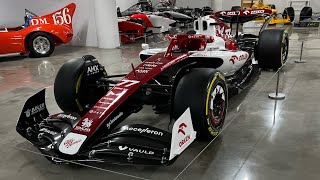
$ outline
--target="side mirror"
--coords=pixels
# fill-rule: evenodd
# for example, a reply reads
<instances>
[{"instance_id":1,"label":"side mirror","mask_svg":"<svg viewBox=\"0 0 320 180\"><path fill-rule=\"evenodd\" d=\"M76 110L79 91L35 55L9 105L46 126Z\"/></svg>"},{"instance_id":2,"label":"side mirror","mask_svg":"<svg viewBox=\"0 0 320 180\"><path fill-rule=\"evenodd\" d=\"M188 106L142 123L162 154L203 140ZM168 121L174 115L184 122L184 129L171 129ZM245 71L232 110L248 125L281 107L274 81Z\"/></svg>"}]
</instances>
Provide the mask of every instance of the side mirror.
<instances>
[{"instance_id":1,"label":"side mirror","mask_svg":"<svg viewBox=\"0 0 320 180\"><path fill-rule=\"evenodd\" d=\"M149 45L149 44L144 43L141 45L142 49L146 50L150 48Z\"/></svg>"}]
</instances>

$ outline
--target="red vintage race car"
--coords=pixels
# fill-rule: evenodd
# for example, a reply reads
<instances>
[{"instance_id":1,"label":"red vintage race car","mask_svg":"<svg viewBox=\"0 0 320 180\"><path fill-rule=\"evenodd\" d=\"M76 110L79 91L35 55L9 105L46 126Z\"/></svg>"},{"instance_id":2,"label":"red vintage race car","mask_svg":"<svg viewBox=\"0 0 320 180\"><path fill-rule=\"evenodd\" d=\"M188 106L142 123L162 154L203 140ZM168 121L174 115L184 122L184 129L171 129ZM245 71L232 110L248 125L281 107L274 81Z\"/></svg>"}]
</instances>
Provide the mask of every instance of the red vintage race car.
<instances>
[{"instance_id":1,"label":"red vintage race car","mask_svg":"<svg viewBox=\"0 0 320 180\"><path fill-rule=\"evenodd\" d=\"M145 35L144 34L146 29L147 28L135 19L122 18L118 18L118 24L121 41L122 43L135 42L136 40L136 39L140 38Z\"/></svg>"},{"instance_id":2,"label":"red vintage race car","mask_svg":"<svg viewBox=\"0 0 320 180\"><path fill-rule=\"evenodd\" d=\"M20 53L24 54L29 52L29 57L45 57L49 56L53 53L55 46L68 43L72 40L73 36L72 20L76 7L77 6L73 3L61 9L49 14L43 16L39 16L27 10L26 9L25 24L17 27L0 28L0 54Z\"/></svg>"}]
</instances>

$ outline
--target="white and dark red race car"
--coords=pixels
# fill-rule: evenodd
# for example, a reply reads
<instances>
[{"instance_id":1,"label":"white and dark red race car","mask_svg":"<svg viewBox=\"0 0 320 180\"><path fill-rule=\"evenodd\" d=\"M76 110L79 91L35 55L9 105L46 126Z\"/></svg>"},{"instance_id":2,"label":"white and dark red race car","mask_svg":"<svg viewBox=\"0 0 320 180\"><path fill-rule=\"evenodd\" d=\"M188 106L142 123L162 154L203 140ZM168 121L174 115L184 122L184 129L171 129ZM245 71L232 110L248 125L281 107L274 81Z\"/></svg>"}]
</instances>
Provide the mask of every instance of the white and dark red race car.
<instances>
[{"instance_id":1,"label":"white and dark red race car","mask_svg":"<svg viewBox=\"0 0 320 180\"><path fill-rule=\"evenodd\" d=\"M109 75L95 57L88 55L81 58L71 60L64 64L59 71L55 80L54 89L55 98L63 113L49 115L45 102L45 89L28 99L22 111L16 127L17 132L29 141L43 153L51 162L60 163L68 161L86 161L125 164L169 165L196 139L211 139L219 134L223 126L226 114L228 97L228 87L244 88L248 84L261 68L278 69L287 58L288 48L289 43L287 33L283 30L271 30L265 29L271 14L239 11L218 12L217 14L198 19L195 23L195 30L197 34L172 35L168 48L156 51L151 49L145 50L141 55L142 63L127 74ZM170 120L175 120L171 133L154 127L140 124L133 124L115 128L133 113L137 113L146 105L151 105L157 108L169 107L170 115ZM267 19L258 36L237 33L233 36L230 29L223 21L241 23L263 17Z\"/></svg>"},{"instance_id":2,"label":"white and dark red race car","mask_svg":"<svg viewBox=\"0 0 320 180\"><path fill-rule=\"evenodd\" d=\"M118 18L124 18L129 19L133 22L135 22L144 26L147 32L148 31L149 31L153 33L163 33L167 32L172 28L176 26L176 21L167 17L162 16L150 13L141 12L137 10L138 11L134 10L138 7L134 6L128 9L129 10L133 9L135 13L128 13L120 12L120 11L119 7L117 10L118 14Z\"/></svg>"}]
</instances>

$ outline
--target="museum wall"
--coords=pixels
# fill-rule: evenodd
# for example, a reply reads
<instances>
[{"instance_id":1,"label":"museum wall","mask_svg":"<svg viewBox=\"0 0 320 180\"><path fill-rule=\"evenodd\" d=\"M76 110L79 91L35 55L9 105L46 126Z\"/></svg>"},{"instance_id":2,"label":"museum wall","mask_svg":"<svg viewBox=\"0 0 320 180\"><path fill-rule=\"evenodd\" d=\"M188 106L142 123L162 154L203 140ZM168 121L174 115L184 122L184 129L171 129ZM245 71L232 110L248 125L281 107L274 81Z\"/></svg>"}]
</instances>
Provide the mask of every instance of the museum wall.
<instances>
[{"instance_id":1,"label":"museum wall","mask_svg":"<svg viewBox=\"0 0 320 180\"><path fill-rule=\"evenodd\" d=\"M176 6L179 7L184 7L197 8L201 8L205 6L206 6L212 7L212 1L210 0L176 0Z\"/></svg>"},{"instance_id":2,"label":"museum wall","mask_svg":"<svg viewBox=\"0 0 320 180\"><path fill-rule=\"evenodd\" d=\"M138 0L116 0L116 3L119 8L120 6L121 11L123 11L127 9L138 2Z\"/></svg>"},{"instance_id":3,"label":"museum wall","mask_svg":"<svg viewBox=\"0 0 320 180\"><path fill-rule=\"evenodd\" d=\"M222 10L231 10L231 7L234 6L241 6L241 0L231 0L233 1L225 0L215 0L218 1L222 1Z\"/></svg>"}]
</instances>

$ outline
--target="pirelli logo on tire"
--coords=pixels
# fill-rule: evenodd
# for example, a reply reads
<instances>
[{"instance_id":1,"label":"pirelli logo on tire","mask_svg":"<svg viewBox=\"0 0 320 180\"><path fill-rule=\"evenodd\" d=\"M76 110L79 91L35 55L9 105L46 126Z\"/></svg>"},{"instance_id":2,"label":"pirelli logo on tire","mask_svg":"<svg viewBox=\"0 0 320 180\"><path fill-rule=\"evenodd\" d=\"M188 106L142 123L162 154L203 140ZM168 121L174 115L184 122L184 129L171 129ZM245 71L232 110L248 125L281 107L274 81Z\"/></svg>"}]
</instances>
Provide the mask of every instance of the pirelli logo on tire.
<instances>
[{"instance_id":1,"label":"pirelli logo on tire","mask_svg":"<svg viewBox=\"0 0 320 180\"><path fill-rule=\"evenodd\" d=\"M221 80L225 81L225 78L220 72L219 75L218 75L220 79L223 79Z\"/></svg>"}]
</instances>

